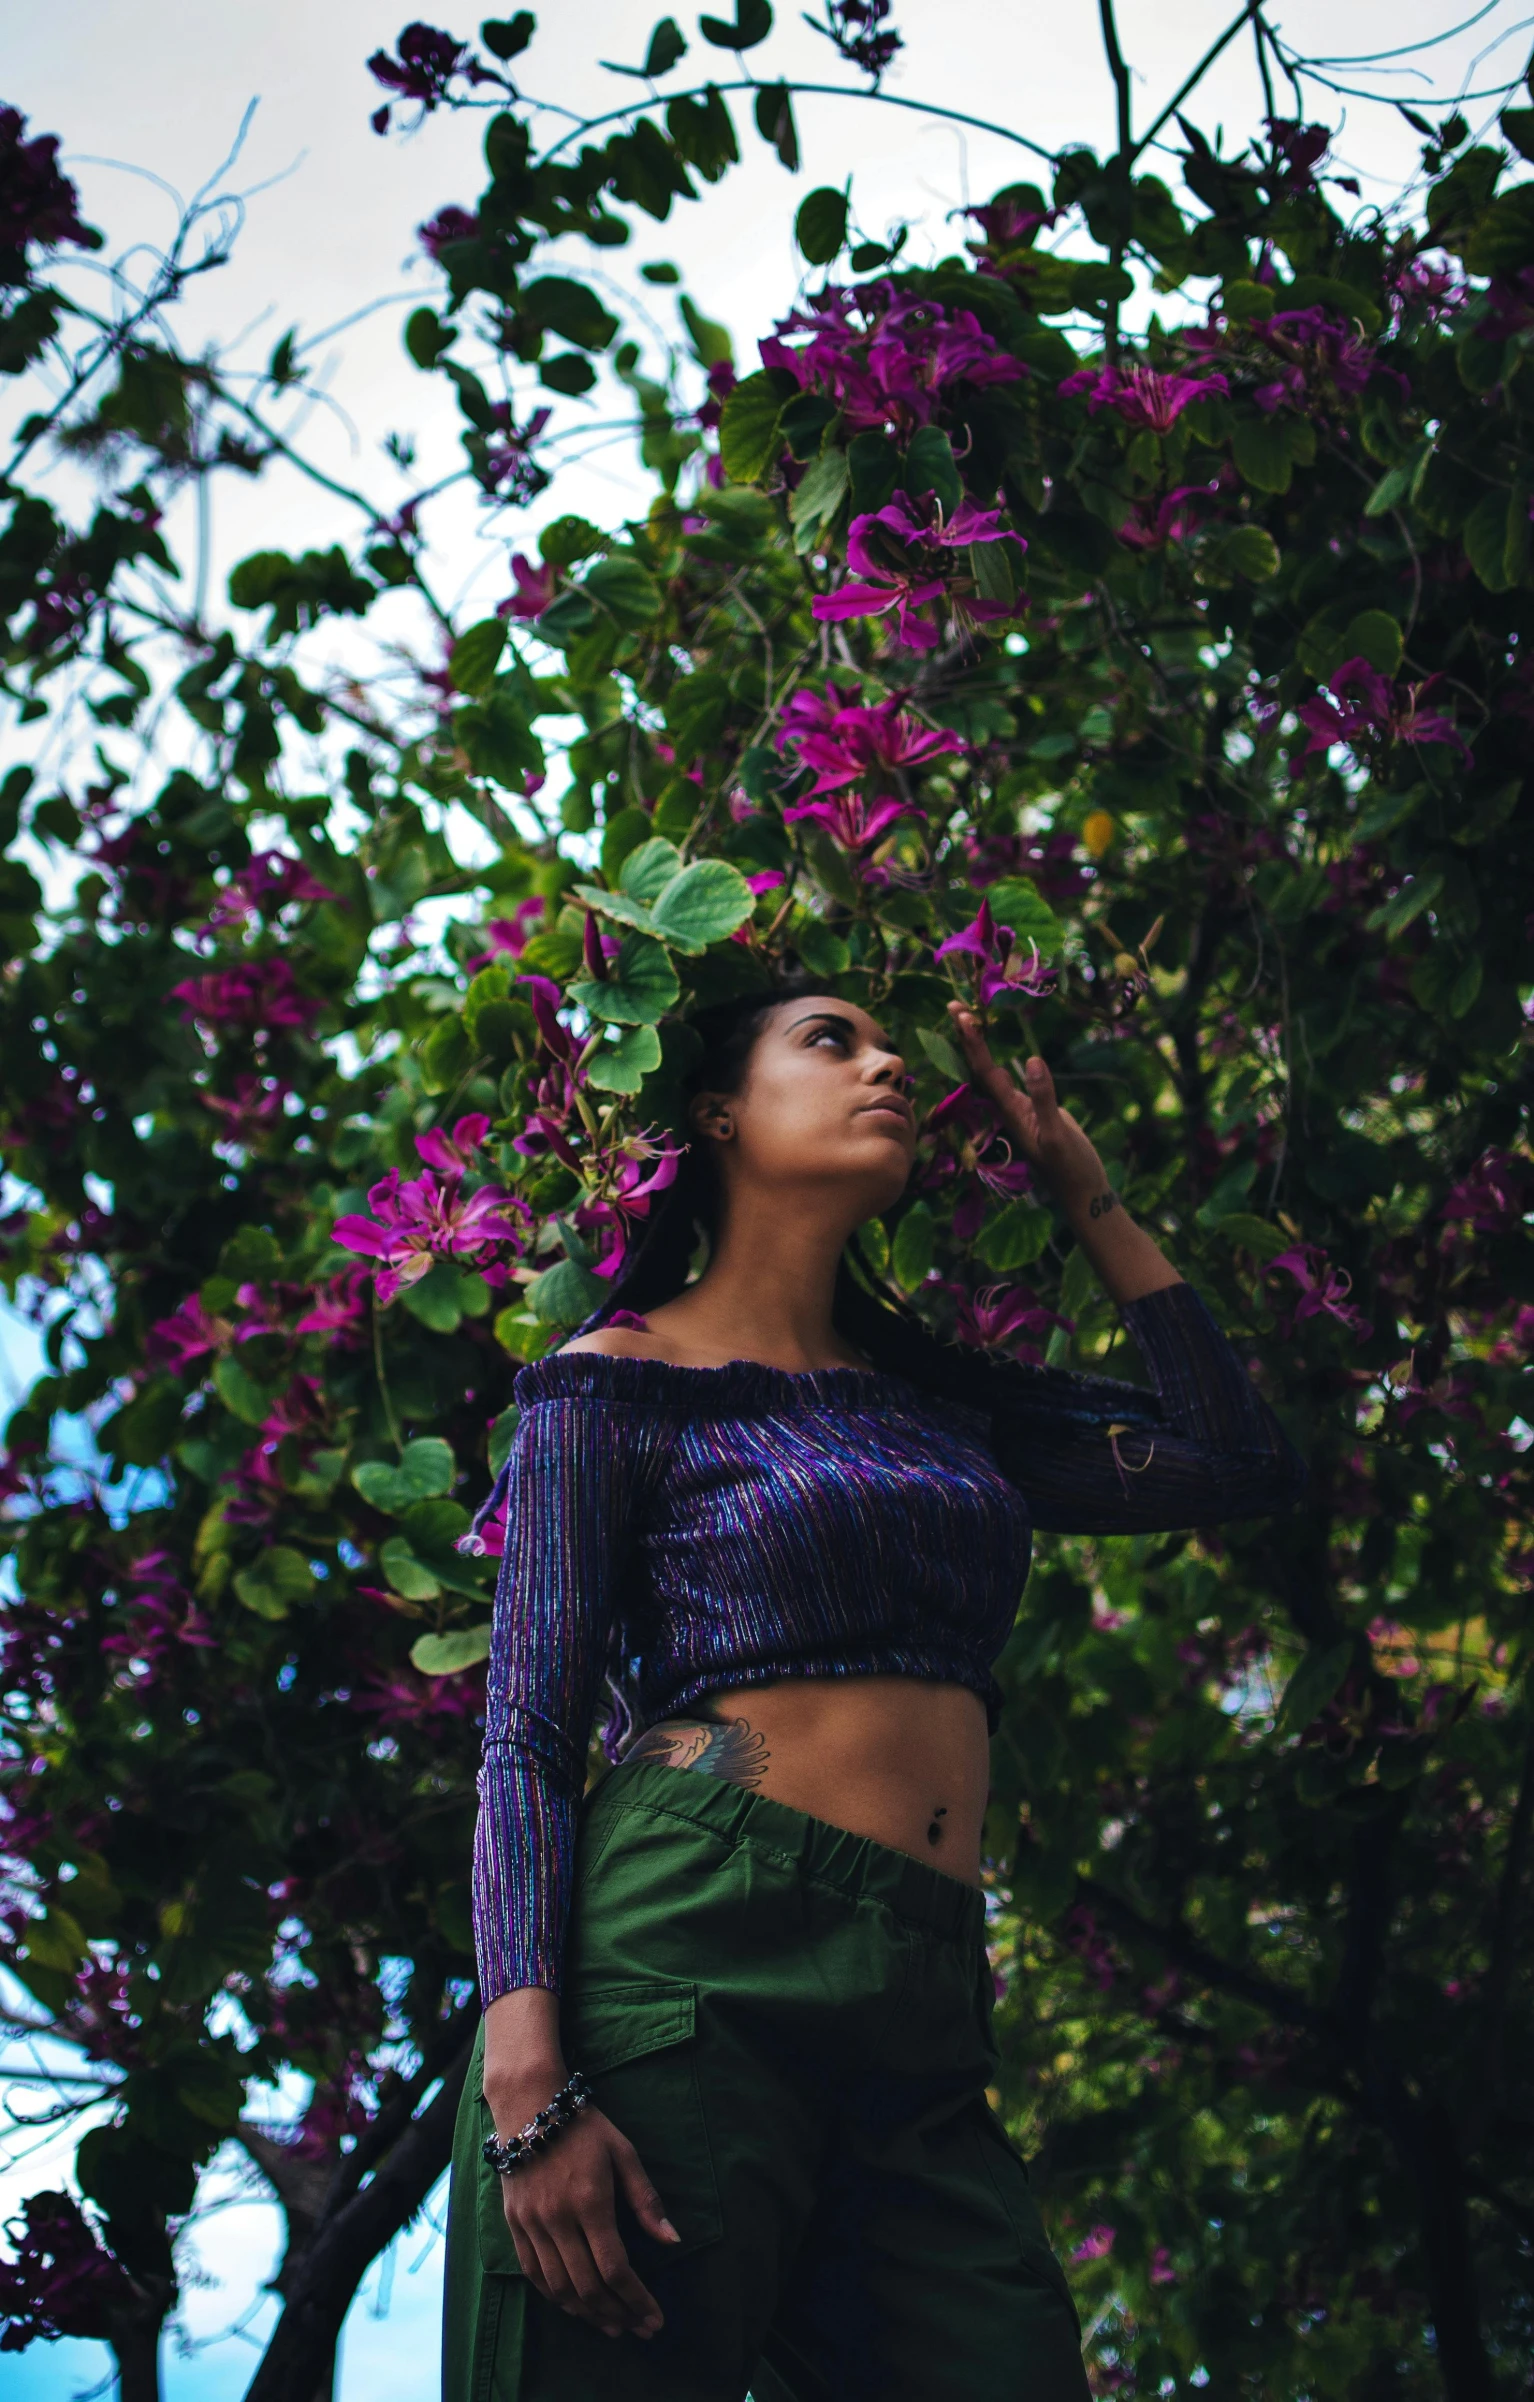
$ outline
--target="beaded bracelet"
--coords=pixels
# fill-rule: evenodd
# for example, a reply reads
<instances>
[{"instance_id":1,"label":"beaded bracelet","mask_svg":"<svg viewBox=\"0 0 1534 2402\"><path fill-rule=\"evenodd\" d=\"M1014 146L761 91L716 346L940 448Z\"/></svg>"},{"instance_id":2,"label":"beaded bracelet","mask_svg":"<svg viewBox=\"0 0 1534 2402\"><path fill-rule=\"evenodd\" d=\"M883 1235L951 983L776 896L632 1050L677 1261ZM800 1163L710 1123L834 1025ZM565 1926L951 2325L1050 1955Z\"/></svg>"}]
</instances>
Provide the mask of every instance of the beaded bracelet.
<instances>
[{"instance_id":1,"label":"beaded bracelet","mask_svg":"<svg viewBox=\"0 0 1534 2402\"><path fill-rule=\"evenodd\" d=\"M575 2071L553 2097L520 2132L501 2142L493 2133L483 2143L482 2154L487 2163L499 2176L508 2176L547 2146L593 2099L580 2071Z\"/></svg>"}]
</instances>

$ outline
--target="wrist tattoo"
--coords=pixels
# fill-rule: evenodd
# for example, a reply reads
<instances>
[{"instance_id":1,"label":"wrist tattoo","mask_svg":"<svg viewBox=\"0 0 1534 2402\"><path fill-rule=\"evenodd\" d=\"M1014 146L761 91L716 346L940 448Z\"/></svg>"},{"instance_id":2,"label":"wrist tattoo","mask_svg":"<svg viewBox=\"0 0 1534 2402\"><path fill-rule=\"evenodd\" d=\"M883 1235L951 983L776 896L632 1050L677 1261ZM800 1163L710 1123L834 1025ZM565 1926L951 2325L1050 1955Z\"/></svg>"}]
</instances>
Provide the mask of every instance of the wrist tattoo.
<instances>
[{"instance_id":1,"label":"wrist tattoo","mask_svg":"<svg viewBox=\"0 0 1534 2402\"><path fill-rule=\"evenodd\" d=\"M1110 1188L1090 1201L1088 1215L1094 1220L1107 1216L1114 1208L1121 1205L1118 1195Z\"/></svg>"}]
</instances>

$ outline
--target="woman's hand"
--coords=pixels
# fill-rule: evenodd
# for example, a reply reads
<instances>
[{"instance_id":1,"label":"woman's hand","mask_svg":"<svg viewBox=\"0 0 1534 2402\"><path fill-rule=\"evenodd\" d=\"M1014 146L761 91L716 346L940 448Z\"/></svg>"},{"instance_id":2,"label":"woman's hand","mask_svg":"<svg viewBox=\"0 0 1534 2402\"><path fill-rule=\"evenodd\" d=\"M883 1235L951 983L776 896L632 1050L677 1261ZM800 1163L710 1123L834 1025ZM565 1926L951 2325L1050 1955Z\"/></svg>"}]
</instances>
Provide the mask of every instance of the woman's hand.
<instances>
[{"instance_id":1,"label":"woman's hand","mask_svg":"<svg viewBox=\"0 0 1534 2402\"><path fill-rule=\"evenodd\" d=\"M505 2215L523 2272L539 2295L614 2338L628 2331L648 2341L664 2323L659 2306L634 2271L616 2226L615 2190L620 2190L646 2234L671 2245L680 2240L631 2143L595 2106L588 2106L544 2151L502 2181Z\"/></svg>"},{"instance_id":2,"label":"woman's hand","mask_svg":"<svg viewBox=\"0 0 1534 2402\"><path fill-rule=\"evenodd\" d=\"M1110 1297L1121 1307L1182 1280L1151 1236L1131 1220L1113 1189L1095 1147L1071 1114L1059 1106L1051 1073L1041 1057L1026 1060L1023 1088L993 1060L977 1017L963 1003L949 1005L972 1084L988 1098L1004 1130L1027 1162L1048 1183L1078 1242Z\"/></svg>"},{"instance_id":3,"label":"woman's hand","mask_svg":"<svg viewBox=\"0 0 1534 2402\"><path fill-rule=\"evenodd\" d=\"M948 1004L972 1084L989 1099L1003 1128L1028 1163L1047 1181L1061 1205L1068 1209L1080 1197L1088 1202L1108 1192L1108 1178L1094 1146L1072 1115L1059 1106L1050 1070L1041 1057L1031 1056L1025 1063L1023 1087L993 1059L977 1016L961 1002Z\"/></svg>"}]
</instances>

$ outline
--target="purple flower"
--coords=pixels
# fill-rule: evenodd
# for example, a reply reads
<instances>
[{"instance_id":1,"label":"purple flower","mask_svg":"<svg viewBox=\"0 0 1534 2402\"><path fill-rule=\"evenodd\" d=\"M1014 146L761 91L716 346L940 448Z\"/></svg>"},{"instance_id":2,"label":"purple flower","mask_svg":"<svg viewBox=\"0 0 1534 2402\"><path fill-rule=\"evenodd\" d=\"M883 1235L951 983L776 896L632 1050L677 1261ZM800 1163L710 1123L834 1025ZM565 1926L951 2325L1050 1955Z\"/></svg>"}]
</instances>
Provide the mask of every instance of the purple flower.
<instances>
[{"instance_id":1,"label":"purple flower","mask_svg":"<svg viewBox=\"0 0 1534 2402\"><path fill-rule=\"evenodd\" d=\"M902 708L898 696L874 706L836 705L841 696L829 685L824 706L807 694L796 694L786 714L788 721L778 739L779 750L791 745L797 750L800 765L817 771L811 798L866 779L894 779L901 770L927 763L939 756L965 752L967 746L956 732L929 728Z\"/></svg>"},{"instance_id":2,"label":"purple flower","mask_svg":"<svg viewBox=\"0 0 1534 2402\"><path fill-rule=\"evenodd\" d=\"M260 1035L270 1029L308 1031L324 1005L320 999L299 992L292 967L282 958L248 962L184 981L171 988L171 996L182 1003L184 1017L212 1027L250 1028Z\"/></svg>"},{"instance_id":3,"label":"purple flower","mask_svg":"<svg viewBox=\"0 0 1534 2402\"><path fill-rule=\"evenodd\" d=\"M1359 655L1344 663L1331 679L1326 692L1299 706L1296 714L1312 735L1301 758L1328 751L1335 743L1347 744L1356 754L1379 740L1399 740L1412 745L1445 744L1457 750L1469 766L1473 758L1451 719L1423 705L1442 681L1438 676L1399 687Z\"/></svg>"},{"instance_id":4,"label":"purple flower","mask_svg":"<svg viewBox=\"0 0 1534 2402\"><path fill-rule=\"evenodd\" d=\"M974 219L981 229L983 242L966 246L976 253L1003 252L1025 246L1032 247L1040 232L1049 230L1067 213L1063 209L1043 207L1042 196L1031 187L1009 187L1000 192L987 204L967 207L959 213Z\"/></svg>"},{"instance_id":5,"label":"purple flower","mask_svg":"<svg viewBox=\"0 0 1534 2402\"><path fill-rule=\"evenodd\" d=\"M548 406L535 410L521 429L514 427L509 403L497 403L493 411L498 428L473 455L474 474L488 498L523 507L552 481L547 471L532 458L531 448L541 435L552 413ZM522 579L518 577L518 597L523 591ZM508 614L526 614L513 608Z\"/></svg>"},{"instance_id":6,"label":"purple flower","mask_svg":"<svg viewBox=\"0 0 1534 2402\"><path fill-rule=\"evenodd\" d=\"M1347 1272L1333 1265L1319 1246L1304 1243L1272 1259L1265 1272L1269 1276L1283 1272L1293 1278L1299 1290L1291 1313L1281 1330L1289 1337L1301 1322L1326 1313L1362 1341L1372 1335L1373 1327L1347 1299L1353 1284Z\"/></svg>"},{"instance_id":7,"label":"purple flower","mask_svg":"<svg viewBox=\"0 0 1534 2402\"><path fill-rule=\"evenodd\" d=\"M16 2257L0 2264L0 2350L17 2351L36 2340L53 2341L65 2336L97 2341L107 2340L120 2313L131 2312L140 2298L129 2273L102 2247L74 2199L61 2192L41 2191L21 2201L19 2217L9 2228Z\"/></svg>"},{"instance_id":8,"label":"purple flower","mask_svg":"<svg viewBox=\"0 0 1534 2402\"><path fill-rule=\"evenodd\" d=\"M322 1334L334 1342L361 1335L365 1313L363 1295L367 1280L366 1272L344 1271L322 1286L312 1289L309 1309L296 1321L294 1332L299 1335Z\"/></svg>"},{"instance_id":9,"label":"purple flower","mask_svg":"<svg viewBox=\"0 0 1534 2402\"><path fill-rule=\"evenodd\" d=\"M434 261L440 262L443 250L447 245L474 239L481 230L478 215L451 204L442 208L435 217L417 228L417 236L423 247Z\"/></svg>"},{"instance_id":10,"label":"purple flower","mask_svg":"<svg viewBox=\"0 0 1534 2402\"><path fill-rule=\"evenodd\" d=\"M935 601L946 600L958 616L973 623L1015 616L1016 605L981 599L955 578L957 555L975 545L1009 540L1027 548L1021 537L1000 526L1000 510L983 511L965 500L948 516L932 492L915 502L901 490L882 510L853 518L846 548L849 566L864 580L849 582L812 602L812 615L822 622L894 614L897 643L911 650L931 649L940 641L938 627L927 613Z\"/></svg>"},{"instance_id":11,"label":"purple flower","mask_svg":"<svg viewBox=\"0 0 1534 2402\"><path fill-rule=\"evenodd\" d=\"M491 920L487 928L491 949L470 959L467 964L471 974L494 963L501 957L519 959L528 942L539 927L546 913L546 904L542 896L532 895L519 902L510 919L500 918Z\"/></svg>"},{"instance_id":12,"label":"purple flower","mask_svg":"<svg viewBox=\"0 0 1534 2402\"><path fill-rule=\"evenodd\" d=\"M1476 1232L1496 1235L1510 1232L1523 1220L1526 1187L1534 1175L1534 1164L1493 1146L1483 1154L1469 1175L1453 1186L1439 1214L1446 1220L1469 1223Z\"/></svg>"},{"instance_id":13,"label":"purple flower","mask_svg":"<svg viewBox=\"0 0 1534 2402\"><path fill-rule=\"evenodd\" d=\"M1029 942L1030 957L1026 964L1015 948L1014 929L994 923L988 899L982 899L979 912L970 925L938 946L934 955L938 960L957 955L975 959L973 974L978 1003L984 1008L997 999L1041 999L1054 990L1057 980L1056 972L1041 965L1037 944Z\"/></svg>"},{"instance_id":14,"label":"purple flower","mask_svg":"<svg viewBox=\"0 0 1534 2402\"><path fill-rule=\"evenodd\" d=\"M25 282L27 273L26 252L31 245L50 250L67 243L92 250L100 247L102 237L79 219L77 188L57 167L58 139L50 135L24 139L26 119L18 109L0 106L0 286Z\"/></svg>"},{"instance_id":15,"label":"purple flower","mask_svg":"<svg viewBox=\"0 0 1534 2402\"><path fill-rule=\"evenodd\" d=\"M292 903L330 901L337 896L310 874L301 861L276 852L258 853L219 890L209 915L209 927L242 922L259 915L272 920L282 908Z\"/></svg>"},{"instance_id":16,"label":"purple flower","mask_svg":"<svg viewBox=\"0 0 1534 2402\"><path fill-rule=\"evenodd\" d=\"M1285 399L1302 403L1313 379L1332 386L1341 395L1354 395L1365 388L1376 368L1375 351L1351 326L1332 320L1319 305L1301 310L1281 311L1253 324L1251 331L1284 365L1279 382L1262 387L1253 397L1269 414ZM1398 375L1397 380L1406 388L1406 379Z\"/></svg>"},{"instance_id":17,"label":"purple flower","mask_svg":"<svg viewBox=\"0 0 1534 2402\"><path fill-rule=\"evenodd\" d=\"M523 554L513 554L511 564L515 588L512 594L498 606L496 614L502 618L534 621L547 609L557 595L560 584L560 570L553 563L541 563L535 567Z\"/></svg>"},{"instance_id":18,"label":"purple flower","mask_svg":"<svg viewBox=\"0 0 1534 2402\"><path fill-rule=\"evenodd\" d=\"M415 1136L415 1147L423 1162L443 1175L462 1175L475 1164L471 1154L482 1146L490 1130L490 1118L478 1112L462 1116L455 1124L450 1138L439 1129L433 1129L423 1136Z\"/></svg>"},{"instance_id":19,"label":"purple flower","mask_svg":"<svg viewBox=\"0 0 1534 2402\"><path fill-rule=\"evenodd\" d=\"M944 1097L928 1115L922 1132L943 1138L923 1180L930 1190L958 1178L961 1192L953 1213L953 1235L963 1245L975 1240L984 1221L987 1194L1009 1201L1029 1191L1032 1177L1025 1161L1015 1159L988 1102L966 1082Z\"/></svg>"},{"instance_id":20,"label":"purple flower","mask_svg":"<svg viewBox=\"0 0 1534 2402\"><path fill-rule=\"evenodd\" d=\"M648 1217L653 1199L674 1183L683 1149L647 1135L634 1135L603 1159L600 1185L593 1196L576 1209L575 1224L579 1233L595 1236L601 1248L594 1273L609 1279L621 1272L633 1226Z\"/></svg>"},{"instance_id":21,"label":"purple flower","mask_svg":"<svg viewBox=\"0 0 1534 2402\"><path fill-rule=\"evenodd\" d=\"M1218 476L1205 484L1175 488L1157 503L1146 497L1134 502L1133 513L1118 530L1119 539L1128 546L1146 551L1163 548L1168 542L1183 542L1198 530L1201 510L1219 496L1221 482Z\"/></svg>"},{"instance_id":22,"label":"purple flower","mask_svg":"<svg viewBox=\"0 0 1534 2402\"><path fill-rule=\"evenodd\" d=\"M374 1284L379 1303L386 1306L400 1291L424 1278L437 1258L455 1259L502 1281L505 1270L489 1254L504 1244L520 1255L532 1216L520 1198L487 1186L464 1196L459 1171L450 1169L441 1183L429 1169L406 1183L396 1169L369 1190L368 1200L373 1216L347 1215L337 1221L332 1239L352 1251L380 1261ZM440 1145L438 1156L456 1157L459 1151L438 1135L416 1139L420 1151ZM488 1121L470 1118L460 1121L456 1133Z\"/></svg>"},{"instance_id":23,"label":"purple flower","mask_svg":"<svg viewBox=\"0 0 1534 2402\"><path fill-rule=\"evenodd\" d=\"M1330 130L1322 125L1270 117L1263 121L1269 137L1273 171L1268 179L1275 198L1315 190L1314 170L1325 157L1330 146Z\"/></svg>"},{"instance_id":24,"label":"purple flower","mask_svg":"<svg viewBox=\"0 0 1534 2402\"><path fill-rule=\"evenodd\" d=\"M893 26L881 31L890 14L892 0L827 0L825 26L807 18L817 31L826 32L843 59L871 77L876 83L905 43Z\"/></svg>"},{"instance_id":25,"label":"purple flower","mask_svg":"<svg viewBox=\"0 0 1534 2402\"><path fill-rule=\"evenodd\" d=\"M586 1076L579 1063L584 1045L563 1023L557 1012L561 997L558 987L548 978L534 975L520 978L514 991L531 1005L540 1035L540 1050L534 1065L528 1093L529 1110L520 1133L513 1138L513 1148L528 1157L539 1158L551 1151L565 1165L579 1173L581 1162L565 1132L572 1117L578 1114L579 1095Z\"/></svg>"},{"instance_id":26,"label":"purple flower","mask_svg":"<svg viewBox=\"0 0 1534 2402\"><path fill-rule=\"evenodd\" d=\"M1070 2256L1073 2262L1081 2263L1105 2257L1112 2251L1116 2237L1116 2229L1110 2225L1100 2224L1094 2226L1080 2244L1075 2247Z\"/></svg>"},{"instance_id":27,"label":"purple flower","mask_svg":"<svg viewBox=\"0 0 1534 2402\"><path fill-rule=\"evenodd\" d=\"M421 118L435 110L448 96L452 76L463 72L471 84L502 80L470 55L468 46L446 32L415 21L405 27L399 38L397 59L381 49L367 61L369 72L398 99L419 102ZM392 106L387 103L371 115L372 128L380 134L388 132Z\"/></svg>"},{"instance_id":28,"label":"purple flower","mask_svg":"<svg viewBox=\"0 0 1534 2402\"><path fill-rule=\"evenodd\" d=\"M786 824L807 820L819 824L843 850L855 855L864 853L882 839L901 816L923 815L902 798L892 796L870 801L857 793L843 790L830 797L806 801L783 811Z\"/></svg>"},{"instance_id":29,"label":"purple flower","mask_svg":"<svg viewBox=\"0 0 1534 2402\"><path fill-rule=\"evenodd\" d=\"M827 285L815 304L780 321L774 335L759 344L763 367L791 372L802 389L820 391L835 400L850 432L885 428L903 437L934 419L955 385L983 386L1018 380L1027 370L985 333L971 311L948 312L943 306L899 291L892 281L851 288ZM803 343L784 338L809 335Z\"/></svg>"},{"instance_id":30,"label":"purple flower","mask_svg":"<svg viewBox=\"0 0 1534 2402\"><path fill-rule=\"evenodd\" d=\"M1211 394L1228 395L1228 381L1222 373L1200 378L1161 373L1136 363L1126 371L1114 366L1084 367L1063 380L1057 388L1062 397L1085 394L1089 415L1104 407L1111 407L1132 429L1167 433L1187 406Z\"/></svg>"},{"instance_id":31,"label":"purple flower","mask_svg":"<svg viewBox=\"0 0 1534 2402\"><path fill-rule=\"evenodd\" d=\"M282 1114L285 1097L293 1089L278 1079L246 1073L237 1077L233 1096L224 1096L200 1090L197 1096L203 1106L225 1121L224 1140L247 1149L252 1140Z\"/></svg>"},{"instance_id":32,"label":"purple flower","mask_svg":"<svg viewBox=\"0 0 1534 2402\"><path fill-rule=\"evenodd\" d=\"M956 1301L955 1331L959 1341L971 1347L1008 1350L1018 1360L1040 1365L1043 1355L1034 1338L1045 1338L1052 1328L1071 1329L1074 1323L1043 1307L1027 1287L996 1284L971 1294L958 1286L948 1286Z\"/></svg>"}]
</instances>

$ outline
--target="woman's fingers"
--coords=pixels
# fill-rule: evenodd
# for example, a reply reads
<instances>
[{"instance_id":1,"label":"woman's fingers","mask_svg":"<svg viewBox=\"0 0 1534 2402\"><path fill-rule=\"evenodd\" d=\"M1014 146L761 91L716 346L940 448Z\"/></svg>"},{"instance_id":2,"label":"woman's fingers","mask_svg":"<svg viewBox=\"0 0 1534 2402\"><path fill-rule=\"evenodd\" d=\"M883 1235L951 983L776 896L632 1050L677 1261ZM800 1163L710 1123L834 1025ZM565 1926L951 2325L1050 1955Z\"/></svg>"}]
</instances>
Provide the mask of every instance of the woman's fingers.
<instances>
[{"instance_id":1,"label":"woman's fingers","mask_svg":"<svg viewBox=\"0 0 1534 2402\"><path fill-rule=\"evenodd\" d=\"M612 2156L616 2176L625 2198L645 2232L657 2240L673 2244L680 2241L677 2231L666 2216L660 2195L651 2182L633 2145L619 2136L614 2142Z\"/></svg>"}]
</instances>

